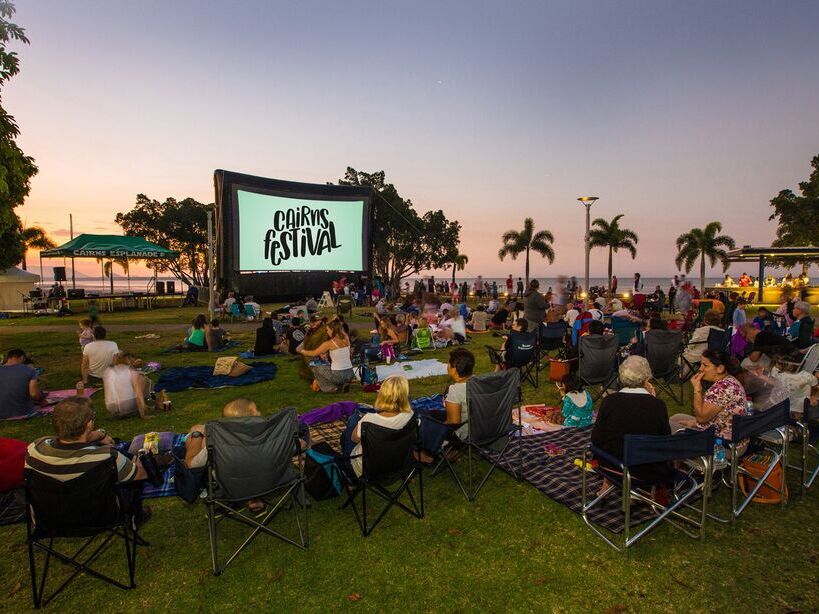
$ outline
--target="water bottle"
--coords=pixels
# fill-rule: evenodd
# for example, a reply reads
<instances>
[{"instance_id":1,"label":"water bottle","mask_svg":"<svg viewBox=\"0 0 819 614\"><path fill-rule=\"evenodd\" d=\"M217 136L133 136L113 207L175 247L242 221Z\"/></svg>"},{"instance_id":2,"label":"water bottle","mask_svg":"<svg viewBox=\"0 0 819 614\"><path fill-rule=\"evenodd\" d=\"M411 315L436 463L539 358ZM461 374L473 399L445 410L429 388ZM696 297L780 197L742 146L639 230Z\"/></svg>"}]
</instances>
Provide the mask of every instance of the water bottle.
<instances>
[{"instance_id":1,"label":"water bottle","mask_svg":"<svg viewBox=\"0 0 819 614\"><path fill-rule=\"evenodd\" d=\"M716 464L724 464L725 462L726 454L723 439L721 438L715 438L714 455L714 460Z\"/></svg>"},{"instance_id":2,"label":"water bottle","mask_svg":"<svg viewBox=\"0 0 819 614\"><path fill-rule=\"evenodd\" d=\"M752 399L750 396L746 396L745 407L745 415L748 416L753 415L754 411L754 407Z\"/></svg>"}]
</instances>

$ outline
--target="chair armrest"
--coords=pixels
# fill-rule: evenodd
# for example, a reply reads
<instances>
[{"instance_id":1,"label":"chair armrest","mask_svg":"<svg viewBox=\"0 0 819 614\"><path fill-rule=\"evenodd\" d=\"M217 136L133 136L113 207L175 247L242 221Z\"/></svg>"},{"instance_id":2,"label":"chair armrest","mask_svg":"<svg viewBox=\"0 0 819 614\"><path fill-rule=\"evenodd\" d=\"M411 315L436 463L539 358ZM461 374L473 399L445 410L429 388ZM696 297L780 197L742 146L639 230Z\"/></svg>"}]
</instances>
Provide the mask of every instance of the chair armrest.
<instances>
[{"instance_id":1,"label":"chair armrest","mask_svg":"<svg viewBox=\"0 0 819 614\"><path fill-rule=\"evenodd\" d=\"M468 423L468 420L457 423L449 423L444 420L440 420L434 417L424 413L419 412L418 415L421 420L425 420L444 426L446 426L454 430L456 430L462 426Z\"/></svg>"},{"instance_id":2,"label":"chair armrest","mask_svg":"<svg viewBox=\"0 0 819 614\"><path fill-rule=\"evenodd\" d=\"M622 470L624 469L623 465L621 460L593 445L590 445L588 449L596 459L603 460L608 463Z\"/></svg>"}]
</instances>

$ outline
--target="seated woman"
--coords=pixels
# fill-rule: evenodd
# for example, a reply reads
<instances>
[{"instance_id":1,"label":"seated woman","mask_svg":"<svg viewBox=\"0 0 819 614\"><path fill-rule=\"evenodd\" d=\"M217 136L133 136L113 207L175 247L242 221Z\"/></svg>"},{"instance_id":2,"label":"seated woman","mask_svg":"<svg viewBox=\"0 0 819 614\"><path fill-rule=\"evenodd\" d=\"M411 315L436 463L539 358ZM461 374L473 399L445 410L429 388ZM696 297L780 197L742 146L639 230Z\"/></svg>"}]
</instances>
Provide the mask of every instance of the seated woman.
<instances>
[{"instance_id":1,"label":"seated woman","mask_svg":"<svg viewBox=\"0 0 819 614\"><path fill-rule=\"evenodd\" d=\"M113 356L112 365L104 370L102 378L106 410L114 418L121 418L130 417L138 414L140 418L144 418L147 408L146 399L148 399L152 391L152 382L135 368L139 363L136 357L127 352L119 352Z\"/></svg>"},{"instance_id":2,"label":"seated woman","mask_svg":"<svg viewBox=\"0 0 819 614\"><path fill-rule=\"evenodd\" d=\"M312 388L317 391L328 392L338 392L341 388L346 386L353 380L354 376L350 352L350 339L344 331L342 322L336 320L327 323L325 330L329 339L314 349L308 350L302 347L297 348L297 352L305 356L316 357L329 354L330 364L311 365L314 377Z\"/></svg>"},{"instance_id":3,"label":"seated woman","mask_svg":"<svg viewBox=\"0 0 819 614\"><path fill-rule=\"evenodd\" d=\"M438 338L453 341L453 343L465 343L467 334L465 321L459 311L454 310L450 313L447 309L442 312L442 319L439 326Z\"/></svg>"},{"instance_id":4,"label":"seated woman","mask_svg":"<svg viewBox=\"0 0 819 614\"><path fill-rule=\"evenodd\" d=\"M640 356L628 356L619 367L619 378L623 387L619 391L603 398L591 435L592 444L618 459L623 459L624 437L628 435L669 435L671 431L669 425L666 404L660 399L656 398L656 393L650 381L652 374L648 361ZM634 476L641 480L653 481L664 478L669 473L666 463L654 463L637 466L633 472ZM604 467L609 466L601 460L600 465ZM604 482L604 489L608 486Z\"/></svg>"},{"instance_id":5,"label":"seated woman","mask_svg":"<svg viewBox=\"0 0 819 614\"><path fill-rule=\"evenodd\" d=\"M256 334L254 346L254 356L267 356L276 353L277 339L276 334L271 317L265 317L262 321L262 325L256 330Z\"/></svg>"},{"instance_id":6,"label":"seated woman","mask_svg":"<svg viewBox=\"0 0 819 614\"><path fill-rule=\"evenodd\" d=\"M758 311L758 315L754 318L752 322L755 327L761 330L773 330L777 327L775 321L772 315L768 309L764 307L760 307Z\"/></svg>"},{"instance_id":7,"label":"seated woman","mask_svg":"<svg viewBox=\"0 0 819 614\"><path fill-rule=\"evenodd\" d=\"M719 350L706 350L702 355L700 370L690 379L693 390L693 403L694 415L676 414L670 418L671 427L674 431L690 428L706 429L712 425L716 426L716 437L731 441L733 415L745 415L746 392L737 377L741 371L738 361L730 356L727 352ZM702 381L712 382L711 386L704 393Z\"/></svg>"},{"instance_id":8,"label":"seated woman","mask_svg":"<svg viewBox=\"0 0 819 614\"><path fill-rule=\"evenodd\" d=\"M389 318L385 316L383 317L375 316L377 333L380 341L380 347L381 353L385 361L389 365L396 357L396 352L395 348L399 341L398 335L395 330Z\"/></svg>"},{"instance_id":9,"label":"seated woman","mask_svg":"<svg viewBox=\"0 0 819 614\"><path fill-rule=\"evenodd\" d=\"M585 390L582 382L575 373L567 373L556 385L563 401L562 405L563 425L567 427L585 427L592 424L593 416L593 400L589 392Z\"/></svg>"},{"instance_id":10,"label":"seated woman","mask_svg":"<svg viewBox=\"0 0 819 614\"><path fill-rule=\"evenodd\" d=\"M206 317L201 314L195 317L188 331L185 339L180 348L184 351L207 351L206 331L207 323Z\"/></svg>"},{"instance_id":11,"label":"seated woman","mask_svg":"<svg viewBox=\"0 0 819 614\"><path fill-rule=\"evenodd\" d=\"M414 417L409 398L409 386L408 381L404 376L393 375L383 381L374 405L375 411L365 413L358 419L347 424L348 435L341 441L353 443L355 447L344 449L345 454L355 457L351 459L352 469L356 477L361 477L363 469L362 453L361 438L361 432L362 424L369 423L395 430L401 429Z\"/></svg>"},{"instance_id":12,"label":"seated woman","mask_svg":"<svg viewBox=\"0 0 819 614\"><path fill-rule=\"evenodd\" d=\"M396 314L394 329L398 337L398 341L402 344L406 344L408 340L409 331L409 327L406 323L406 314L402 313Z\"/></svg>"}]
</instances>

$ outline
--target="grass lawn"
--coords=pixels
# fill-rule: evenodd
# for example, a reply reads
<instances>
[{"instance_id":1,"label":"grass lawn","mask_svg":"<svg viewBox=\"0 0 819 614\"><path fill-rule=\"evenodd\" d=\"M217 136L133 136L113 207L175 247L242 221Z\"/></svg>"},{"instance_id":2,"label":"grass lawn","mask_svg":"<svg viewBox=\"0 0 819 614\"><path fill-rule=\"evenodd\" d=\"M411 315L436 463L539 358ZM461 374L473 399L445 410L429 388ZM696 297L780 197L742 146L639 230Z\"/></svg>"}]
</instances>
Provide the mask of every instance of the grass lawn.
<instances>
[{"instance_id":1,"label":"grass lawn","mask_svg":"<svg viewBox=\"0 0 819 614\"><path fill-rule=\"evenodd\" d=\"M625 556L611 550L585 527L580 517L502 472L495 473L474 503L467 503L447 475L425 481L426 518L420 521L393 510L369 538L362 538L350 511L338 509L339 499L314 503L309 513L310 547L304 552L262 535L219 578L212 576L204 504L186 505L174 497L150 501L155 515L141 533L152 545L138 550L136 591L122 591L88 578L80 578L51 606L69 611L171 611L260 608L264 611L374 610L443 611L798 611L819 611L817 584L819 487L800 498L794 475L790 484L792 496L786 508L752 504L735 525L708 524L706 544L694 541L668 526L657 530ZM173 412L119 422L107 420L101 392L94 396L99 425L122 439L148 431L185 431L193 424L217 417L226 401L239 396L250 397L266 415L291 404L301 412L341 399L371 402L376 398L356 387L348 394L314 394L298 376L296 360L280 356L276 380L239 389L199 390L173 394ZM74 324L75 319L30 318L1 323L0 348L24 347L45 370L41 381L46 390L73 387L79 377L79 347L74 333L47 329L48 324ZM213 354L161 354L161 349L178 341L195 311L188 309L163 309L150 312L102 314L104 323L127 325L109 336L123 348L168 366L213 364ZM21 611L31 607L24 525L0 527L0 610ZM0 436L29 440L51 432L48 418L0 423ZM555 387L546 381L537 389L524 385L525 402L558 403ZM444 391L446 377L411 381L411 395L420 396ZM478 357L478 373L490 370L483 343L499 344L499 338L475 335L470 347ZM159 340L133 340L136 335L152 332L151 322L180 323L179 332L160 330ZM113 571L125 571L121 547L112 549L100 560ZM729 504L726 491L717 492L714 511L725 515ZM243 326L235 336L252 346L252 329ZM16 325L44 325L37 333L15 331ZM243 539L245 530L236 526L225 533ZM680 410L672 400L666 399L670 414ZM446 361L446 350L434 354Z\"/></svg>"}]
</instances>

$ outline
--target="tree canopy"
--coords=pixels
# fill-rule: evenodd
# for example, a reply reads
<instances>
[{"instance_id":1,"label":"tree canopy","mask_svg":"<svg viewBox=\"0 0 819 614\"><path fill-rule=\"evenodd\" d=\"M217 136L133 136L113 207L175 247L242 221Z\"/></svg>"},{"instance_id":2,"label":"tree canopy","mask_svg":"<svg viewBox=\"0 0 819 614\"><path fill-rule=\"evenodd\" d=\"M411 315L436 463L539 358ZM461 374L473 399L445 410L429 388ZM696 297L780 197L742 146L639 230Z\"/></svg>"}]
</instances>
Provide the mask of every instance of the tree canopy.
<instances>
[{"instance_id":1,"label":"tree canopy","mask_svg":"<svg viewBox=\"0 0 819 614\"><path fill-rule=\"evenodd\" d=\"M190 197L180 201L170 197L161 202L151 199L143 194L138 194L134 208L130 211L116 214L115 222L122 227L126 235L142 237L163 247L179 252L178 259L161 259L148 261L148 266L160 272L168 271L188 285L206 286L208 281L207 244L207 225L206 206Z\"/></svg>"},{"instance_id":2,"label":"tree canopy","mask_svg":"<svg viewBox=\"0 0 819 614\"><path fill-rule=\"evenodd\" d=\"M609 222L602 218L598 218L593 221L589 236L590 247L603 247L608 248L608 286L610 290L613 268L613 254L622 249L628 251L633 259L637 256L636 245L639 240L637 234L628 229L620 227L619 222L625 214L618 214Z\"/></svg>"},{"instance_id":3,"label":"tree canopy","mask_svg":"<svg viewBox=\"0 0 819 614\"><path fill-rule=\"evenodd\" d=\"M521 231L511 230L506 231L502 236L503 245L498 253L500 260L504 260L505 256L510 255L514 261L520 253L525 253L525 279L528 287L530 268L530 251L534 251L547 259L550 264L554 262L555 255L552 244L554 240L553 234L548 230L534 231L534 220L530 217L524 219L524 226Z\"/></svg>"},{"instance_id":4,"label":"tree canopy","mask_svg":"<svg viewBox=\"0 0 819 614\"><path fill-rule=\"evenodd\" d=\"M30 180L37 172L33 158L24 154L15 141L20 132L15 120L2 105L2 89L9 80L19 72L19 60L16 53L7 50L7 46L12 40L28 44L28 40L23 29L8 20L15 14L15 8L12 2L0 0L0 247L0 272L21 262L25 254L25 243L22 233L22 225L14 209L23 203L30 190Z\"/></svg>"},{"instance_id":5,"label":"tree canopy","mask_svg":"<svg viewBox=\"0 0 819 614\"><path fill-rule=\"evenodd\" d=\"M442 268L451 263L453 256L458 254L460 223L447 219L442 210L429 211L419 216L411 201L400 196L393 184L386 182L384 171L369 173L348 167L344 177L338 181L338 185L369 186L376 192L372 202L372 272L395 289L403 278L423 270Z\"/></svg>"},{"instance_id":6,"label":"tree canopy","mask_svg":"<svg viewBox=\"0 0 819 614\"><path fill-rule=\"evenodd\" d=\"M694 228L686 233L681 234L676 241L678 253L675 259L675 263L678 269L685 267L686 274L690 272L698 258L700 259L700 290L704 293L705 285L705 264L707 259L713 268L718 261L722 263L724 272L729 267L729 261L726 248L731 249L735 248L735 240L729 236L717 234L722 230L721 222L713 221L706 225L704 229Z\"/></svg>"},{"instance_id":7,"label":"tree canopy","mask_svg":"<svg viewBox=\"0 0 819 614\"><path fill-rule=\"evenodd\" d=\"M790 189L781 190L777 196L770 200L770 204L774 210L768 219L777 221L776 239L771 244L776 247L802 247L819 245L819 154L811 160L812 171L807 181L800 182L799 189L801 195L797 195ZM806 265L817 260L815 259L781 258L771 261L790 266L799 263Z\"/></svg>"}]
</instances>

